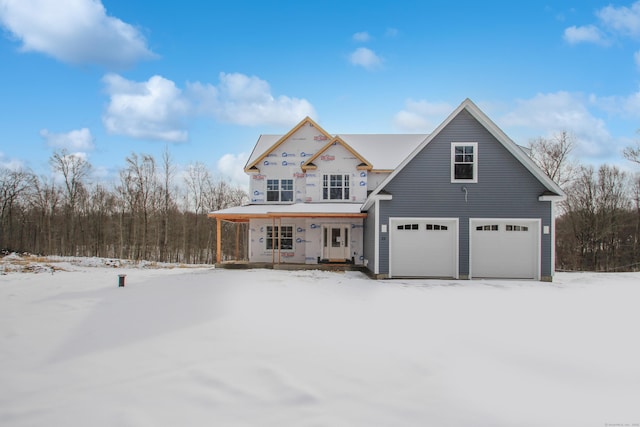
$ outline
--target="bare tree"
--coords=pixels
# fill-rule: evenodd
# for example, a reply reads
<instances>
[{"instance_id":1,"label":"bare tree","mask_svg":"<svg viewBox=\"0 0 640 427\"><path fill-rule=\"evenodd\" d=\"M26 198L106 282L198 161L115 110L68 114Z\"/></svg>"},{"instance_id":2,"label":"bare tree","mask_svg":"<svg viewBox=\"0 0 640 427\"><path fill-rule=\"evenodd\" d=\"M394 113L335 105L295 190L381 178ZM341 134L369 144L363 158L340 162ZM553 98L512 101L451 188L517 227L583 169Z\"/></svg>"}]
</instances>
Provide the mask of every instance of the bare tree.
<instances>
[{"instance_id":1,"label":"bare tree","mask_svg":"<svg viewBox=\"0 0 640 427\"><path fill-rule=\"evenodd\" d=\"M124 204L129 210L130 216L128 241L132 244L129 256L135 259L149 259L149 232L150 216L157 207L159 186L154 156L144 154L139 156L133 152L126 160L127 167L120 171L121 186L117 187Z\"/></svg>"},{"instance_id":2,"label":"bare tree","mask_svg":"<svg viewBox=\"0 0 640 427\"><path fill-rule=\"evenodd\" d=\"M31 172L22 169L14 170L0 167L0 247L7 248L13 247L16 248L22 243L17 240L16 231L14 225L16 218L16 210L25 199L25 194L32 188L35 178Z\"/></svg>"},{"instance_id":3,"label":"bare tree","mask_svg":"<svg viewBox=\"0 0 640 427\"><path fill-rule=\"evenodd\" d=\"M623 154L626 159L635 163L640 164L640 141L636 141L636 143L635 147L633 146L629 146L627 147L623 150ZM639 130L635 132L640 135L640 130Z\"/></svg>"},{"instance_id":4,"label":"bare tree","mask_svg":"<svg viewBox=\"0 0 640 427\"><path fill-rule=\"evenodd\" d=\"M602 165L596 173L593 167L582 167L572 185L568 188L565 212L558 222L558 246L559 264L572 269L589 270L607 270L624 265L630 237L627 218L630 207L630 200L628 192L628 175L614 166Z\"/></svg>"},{"instance_id":5,"label":"bare tree","mask_svg":"<svg viewBox=\"0 0 640 427\"><path fill-rule=\"evenodd\" d=\"M160 228L158 231L158 243L159 257L161 261L169 261L168 246L169 242L170 212L176 209L175 201L172 195L171 183L175 174L175 167L172 162L168 147L165 146L162 159L163 184L161 190L162 194Z\"/></svg>"},{"instance_id":6,"label":"bare tree","mask_svg":"<svg viewBox=\"0 0 640 427\"><path fill-rule=\"evenodd\" d=\"M62 151L54 153L49 160L54 176L37 178L27 171L12 171L0 168L0 247L51 254L111 257L180 262L212 262L215 258L216 238L216 224L206 218L207 211L240 204L248 198L245 193L223 181L213 179L209 170L201 163L192 164L185 172L185 180L174 184L176 171L169 154L166 149L160 166L151 155L132 154L125 159L125 165L119 172L119 182L113 187L99 183L89 185L90 164L82 157ZM181 192L185 195L184 203L179 210L177 201ZM238 237L225 248L238 248ZM231 231L243 228L233 224L225 224Z\"/></svg>"},{"instance_id":7,"label":"bare tree","mask_svg":"<svg viewBox=\"0 0 640 427\"><path fill-rule=\"evenodd\" d=\"M77 234L78 218L77 214L81 195L86 195L85 187L88 176L91 170L91 164L83 157L76 154L70 154L65 150L61 150L53 153L49 161L53 171L61 175L63 182L65 201L65 216L66 214L64 241L63 246L66 254L72 255L76 255L78 238Z\"/></svg>"},{"instance_id":8,"label":"bare tree","mask_svg":"<svg viewBox=\"0 0 640 427\"><path fill-rule=\"evenodd\" d=\"M561 187L563 188L569 184L575 178L577 167L570 157L570 155L575 145L575 137L566 131L562 131L549 139L540 137L529 142L529 147L531 151L530 157L543 171L547 175Z\"/></svg>"},{"instance_id":9,"label":"bare tree","mask_svg":"<svg viewBox=\"0 0 640 427\"><path fill-rule=\"evenodd\" d=\"M54 222L60 202L61 196L60 190L53 180L48 181L47 177L43 177L34 180L34 190L31 200L31 204L41 237L45 240L38 239L32 250L49 254L60 253L61 248L57 248L54 242L55 237L54 228Z\"/></svg>"}]
</instances>

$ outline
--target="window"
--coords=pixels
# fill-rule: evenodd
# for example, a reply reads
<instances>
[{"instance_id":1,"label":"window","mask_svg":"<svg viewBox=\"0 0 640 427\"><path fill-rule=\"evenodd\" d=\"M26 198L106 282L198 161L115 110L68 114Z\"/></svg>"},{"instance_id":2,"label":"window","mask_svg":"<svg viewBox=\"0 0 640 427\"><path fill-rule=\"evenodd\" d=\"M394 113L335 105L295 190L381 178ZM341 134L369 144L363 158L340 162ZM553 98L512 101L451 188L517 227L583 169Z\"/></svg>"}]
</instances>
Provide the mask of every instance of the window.
<instances>
[{"instance_id":1,"label":"window","mask_svg":"<svg viewBox=\"0 0 640 427\"><path fill-rule=\"evenodd\" d=\"M350 178L348 174L331 174L329 175L323 175L323 200L348 200L350 196Z\"/></svg>"},{"instance_id":2,"label":"window","mask_svg":"<svg viewBox=\"0 0 640 427\"><path fill-rule=\"evenodd\" d=\"M399 230L419 230L419 225L417 224L405 224L403 225L398 225L397 228Z\"/></svg>"},{"instance_id":3,"label":"window","mask_svg":"<svg viewBox=\"0 0 640 427\"><path fill-rule=\"evenodd\" d=\"M513 225L506 225L506 231L528 231L528 227L527 226Z\"/></svg>"},{"instance_id":4,"label":"window","mask_svg":"<svg viewBox=\"0 0 640 427\"><path fill-rule=\"evenodd\" d=\"M277 249L286 250L293 250L293 226L266 226L266 249L269 250Z\"/></svg>"},{"instance_id":5,"label":"window","mask_svg":"<svg viewBox=\"0 0 640 427\"><path fill-rule=\"evenodd\" d=\"M488 225L478 226L476 228L477 231L499 231L499 226L496 224L492 225Z\"/></svg>"},{"instance_id":6,"label":"window","mask_svg":"<svg viewBox=\"0 0 640 427\"><path fill-rule=\"evenodd\" d=\"M446 231L448 230L448 226L437 224L426 224L426 230Z\"/></svg>"},{"instance_id":7,"label":"window","mask_svg":"<svg viewBox=\"0 0 640 427\"><path fill-rule=\"evenodd\" d=\"M284 202L289 202L293 201L293 179L284 179L280 180L274 179L267 179L267 201Z\"/></svg>"},{"instance_id":8,"label":"window","mask_svg":"<svg viewBox=\"0 0 640 427\"><path fill-rule=\"evenodd\" d=\"M451 143L451 182L477 182L477 143Z\"/></svg>"}]
</instances>

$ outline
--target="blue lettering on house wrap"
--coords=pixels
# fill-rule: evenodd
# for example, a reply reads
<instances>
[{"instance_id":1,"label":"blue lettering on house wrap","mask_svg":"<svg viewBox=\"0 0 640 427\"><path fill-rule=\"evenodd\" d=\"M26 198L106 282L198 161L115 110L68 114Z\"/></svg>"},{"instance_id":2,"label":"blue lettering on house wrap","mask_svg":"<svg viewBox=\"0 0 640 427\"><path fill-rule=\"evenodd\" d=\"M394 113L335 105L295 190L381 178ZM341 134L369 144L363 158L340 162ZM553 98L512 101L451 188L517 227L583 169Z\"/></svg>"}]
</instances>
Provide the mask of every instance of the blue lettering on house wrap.
<instances>
[{"instance_id":1,"label":"blue lettering on house wrap","mask_svg":"<svg viewBox=\"0 0 640 427\"><path fill-rule=\"evenodd\" d=\"M366 182L362 181L360 181L359 185L362 186L366 186Z\"/></svg>"},{"instance_id":2,"label":"blue lettering on house wrap","mask_svg":"<svg viewBox=\"0 0 640 427\"><path fill-rule=\"evenodd\" d=\"M366 172L362 171L361 173L360 171L360 177L366 177Z\"/></svg>"},{"instance_id":3,"label":"blue lettering on house wrap","mask_svg":"<svg viewBox=\"0 0 640 427\"><path fill-rule=\"evenodd\" d=\"M306 230L300 227L298 227L296 231L299 233L305 232Z\"/></svg>"}]
</instances>

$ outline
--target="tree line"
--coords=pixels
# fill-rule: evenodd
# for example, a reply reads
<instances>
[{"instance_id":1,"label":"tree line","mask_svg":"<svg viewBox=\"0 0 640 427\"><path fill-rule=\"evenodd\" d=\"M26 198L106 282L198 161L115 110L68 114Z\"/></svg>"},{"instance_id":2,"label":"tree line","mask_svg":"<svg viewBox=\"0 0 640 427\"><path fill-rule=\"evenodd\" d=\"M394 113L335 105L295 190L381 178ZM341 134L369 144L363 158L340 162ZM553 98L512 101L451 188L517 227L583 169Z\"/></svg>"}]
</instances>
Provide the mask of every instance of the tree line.
<instances>
[{"instance_id":1,"label":"tree line","mask_svg":"<svg viewBox=\"0 0 640 427\"><path fill-rule=\"evenodd\" d=\"M576 142L574 137L566 132L562 132L551 138L539 138L530 142L529 146L532 158L544 172L562 187L568 197L558 205L558 216L556 220L556 269L572 271L638 271L640 267L640 174L635 174L622 170L616 166L604 164L596 167L581 164L571 157L571 152ZM640 144L636 147L627 147L623 153L625 158L634 164L640 164Z\"/></svg>"},{"instance_id":2,"label":"tree line","mask_svg":"<svg viewBox=\"0 0 640 427\"><path fill-rule=\"evenodd\" d=\"M91 180L92 165L85 157L62 150L53 153L49 160L53 175L49 177L37 175L27 169L11 169L0 167L0 250L50 255L98 257L182 263L215 263L217 234L215 223L207 218L207 212L247 203L248 197L245 191L220 178L216 178L201 162L192 163L180 174L166 149L159 161L151 155L133 153L127 157L114 183L95 182ZM236 238L221 241L223 253L246 255L245 238L239 238L240 248L235 248ZM246 237L247 227L224 223L222 235L240 233Z\"/></svg>"},{"instance_id":3,"label":"tree line","mask_svg":"<svg viewBox=\"0 0 640 427\"><path fill-rule=\"evenodd\" d=\"M206 216L207 212L245 204L249 197L242 189L232 186L223 179L216 179L203 163L195 162L179 173L166 149L159 161L150 155L133 153L127 157L114 183L91 182L92 165L84 157L63 151L54 152L49 161L54 176L38 176L29 170L0 168L0 250L26 252L47 255L84 256L185 263L213 263L216 258L216 243L218 238L232 236L221 241L223 257L247 259L247 226L223 223L222 236L217 236L215 223ZM565 131L551 138L539 138L529 142L529 154L536 164L565 191L567 199L559 204L556 225L556 266L558 270L583 271L640 271L640 176L606 164L596 167L579 164L571 155L576 139ZM640 142L637 147L628 147L623 154L633 164L640 164Z\"/></svg>"}]
</instances>

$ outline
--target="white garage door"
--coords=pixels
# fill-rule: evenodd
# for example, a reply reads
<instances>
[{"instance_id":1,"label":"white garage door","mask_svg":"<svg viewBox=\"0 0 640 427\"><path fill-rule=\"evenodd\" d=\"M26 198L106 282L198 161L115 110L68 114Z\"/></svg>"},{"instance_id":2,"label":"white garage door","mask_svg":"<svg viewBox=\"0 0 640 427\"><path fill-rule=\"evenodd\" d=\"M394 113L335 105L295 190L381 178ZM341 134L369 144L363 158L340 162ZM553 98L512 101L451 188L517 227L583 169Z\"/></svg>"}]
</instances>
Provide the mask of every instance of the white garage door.
<instances>
[{"instance_id":1,"label":"white garage door","mask_svg":"<svg viewBox=\"0 0 640 427\"><path fill-rule=\"evenodd\" d=\"M471 278L518 278L537 279L539 274L539 220L531 220L515 219L511 220L479 219L472 219L470 223L471 247Z\"/></svg>"},{"instance_id":2,"label":"white garage door","mask_svg":"<svg viewBox=\"0 0 640 427\"><path fill-rule=\"evenodd\" d=\"M398 218L391 218L390 223L390 277L457 277L458 265L457 261L458 257L457 245L458 237L458 219Z\"/></svg>"}]
</instances>

